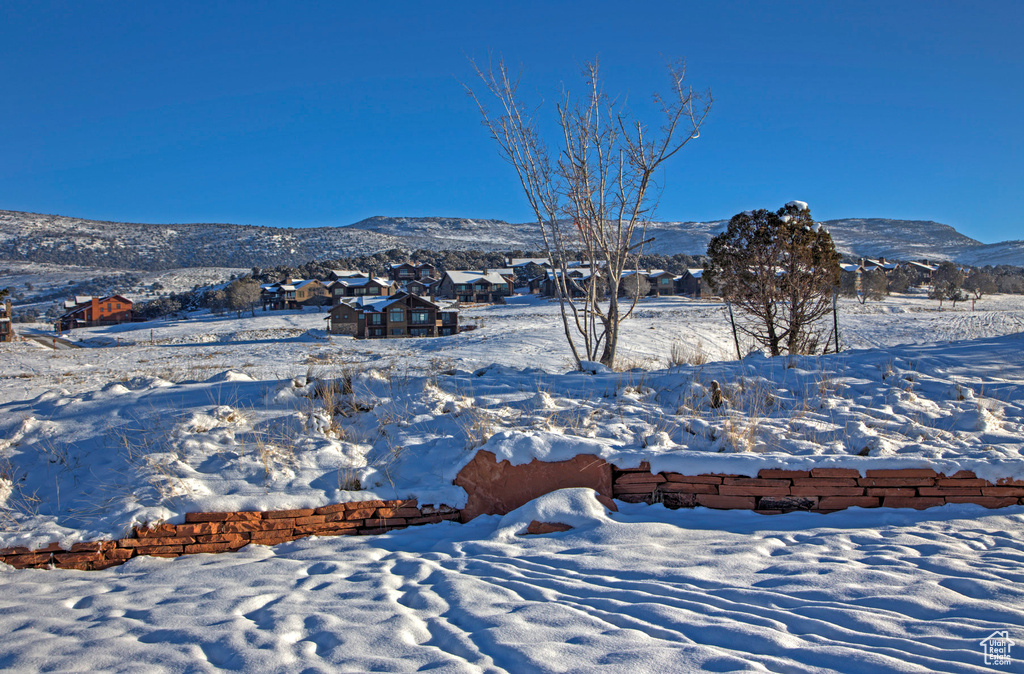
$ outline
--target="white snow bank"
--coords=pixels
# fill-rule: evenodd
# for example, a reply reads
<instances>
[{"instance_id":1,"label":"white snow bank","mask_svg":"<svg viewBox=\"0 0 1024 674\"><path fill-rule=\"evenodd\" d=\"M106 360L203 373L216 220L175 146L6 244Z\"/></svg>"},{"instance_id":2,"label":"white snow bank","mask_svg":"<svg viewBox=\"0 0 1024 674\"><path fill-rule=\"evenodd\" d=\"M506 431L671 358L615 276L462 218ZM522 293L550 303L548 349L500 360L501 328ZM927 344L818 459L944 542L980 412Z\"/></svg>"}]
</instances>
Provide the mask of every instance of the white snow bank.
<instances>
[{"instance_id":1,"label":"white snow bank","mask_svg":"<svg viewBox=\"0 0 1024 674\"><path fill-rule=\"evenodd\" d=\"M552 523L564 524L576 529L595 527L609 519L607 508L597 500L595 490L584 488L569 488L555 491L533 500L502 517L496 529L496 534L505 536L522 534L531 522Z\"/></svg>"}]
</instances>

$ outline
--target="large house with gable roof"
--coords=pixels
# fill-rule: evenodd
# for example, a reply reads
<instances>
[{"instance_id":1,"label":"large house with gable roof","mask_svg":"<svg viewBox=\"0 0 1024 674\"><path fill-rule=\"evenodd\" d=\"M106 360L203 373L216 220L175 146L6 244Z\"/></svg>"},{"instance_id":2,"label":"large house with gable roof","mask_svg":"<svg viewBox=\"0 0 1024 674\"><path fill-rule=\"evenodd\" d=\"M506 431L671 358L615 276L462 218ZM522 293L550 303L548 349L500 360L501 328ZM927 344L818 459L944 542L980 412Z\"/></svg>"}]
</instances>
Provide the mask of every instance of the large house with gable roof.
<instances>
[{"instance_id":1,"label":"large house with gable roof","mask_svg":"<svg viewBox=\"0 0 1024 674\"><path fill-rule=\"evenodd\" d=\"M462 303L504 303L504 298L512 295L513 285L511 281L500 273L493 271L447 271L442 278L438 291L438 296L442 297L453 298Z\"/></svg>"},{"instance_id":2,"label":"large house with gable roof","mask_svg":"<svg viewBox=\"0 0 1024 674\"><path fill-rule=\"evenodd\" d=\"M362 296L353 298L347 298L332 308L328 317L328 331L332 334L347 334L362 338L384 338L431 337L453 335L459 332L458 311L455 303L428 299L404 291L400 291L392 295L381 297Z\"/></svg>"},{"instance_id":3,"label":"large house with gable roof","mask_svg":"<svg viewBox=\"0 0 1024 674\"><path fill-rule=\"evenodd\" d=\"M81 327L90 327L104 325L111 325L133 321L132 301L120 295L112 295L100 298L89 296L77 296L72 300L64 301L64 313L56 320L56 328L58 332L62 332Z\"/></svg>"}]
</instances>

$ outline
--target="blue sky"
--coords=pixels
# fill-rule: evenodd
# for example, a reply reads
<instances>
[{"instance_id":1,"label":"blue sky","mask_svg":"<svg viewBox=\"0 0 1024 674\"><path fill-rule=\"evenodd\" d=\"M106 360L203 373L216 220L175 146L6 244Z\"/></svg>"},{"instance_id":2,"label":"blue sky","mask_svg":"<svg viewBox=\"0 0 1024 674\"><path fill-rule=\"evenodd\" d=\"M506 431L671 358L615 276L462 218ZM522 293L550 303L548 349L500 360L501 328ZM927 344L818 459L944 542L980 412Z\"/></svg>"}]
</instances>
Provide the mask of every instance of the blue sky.
<instances>
[{"instance_id":1,"label":"blue sky","mask_svg":"<svg viewBox=\"0 0 1024 674\"><path fill-rule=\"evenodd\" d=\"M345 225L373 215L492 217L523 223L530 215L510 167L503 163L460 84L473 78L467 57L501 56L524 69L524 92L551 101L562 86L576 87L580 63L599 55L609 92L622 92L640 113L665 81L665 59L685 57L692 86L710 89L716 101L701 137L667 166L659 220L709 220L798 198L810 202L815 218L882 217L937 220L985 242L1023 238L1024 2L889 2L708 2L182 3L89 3L5 2L0 8L0 208L134 222L225 222L279 226Z\"/></svg>"}]
</instances>

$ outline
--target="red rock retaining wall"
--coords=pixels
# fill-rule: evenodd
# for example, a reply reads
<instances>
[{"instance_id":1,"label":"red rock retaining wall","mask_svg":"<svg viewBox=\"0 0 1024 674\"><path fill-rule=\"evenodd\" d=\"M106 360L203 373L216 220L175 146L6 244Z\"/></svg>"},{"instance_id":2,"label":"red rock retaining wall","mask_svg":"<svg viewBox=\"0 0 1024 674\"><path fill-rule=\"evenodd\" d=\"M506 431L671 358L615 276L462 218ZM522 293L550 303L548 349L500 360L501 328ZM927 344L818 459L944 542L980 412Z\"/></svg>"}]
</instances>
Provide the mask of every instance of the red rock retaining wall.
<instances>
[{"instance_id":1,"label":"red rock retaining wall","mask_svg":"<svg viewBox=\"0 0 1024 674\"><path fill-rule=\"evenodd\" d=\"M454 482L468 491L468 505L462 510L444 506L418 506L416 501L367 501L285 511L188 513L184 524L164 524L134 530L131 537L110 541L76 543L67 551L55 543L40 549L14 548L0 549L0 560L17 568L103 569L120 564L135 556L177 557L185 554L235 551L250 543L274 544L313 535L365 535L446 520L468 521L481 514L504 514L539 496L564 487L590 487L602 495L629 502L661 503L670 508L702 506L721 509L746 509L762 513L779 513L800 510L826 513L853 507L925 508L952 503L975 503L992 509L1024 503L1024 481L1005 479L992 483L964 470L948 477L929 469L868 470L863 478L856 469L817 468L806 471L763 469L756 478L724 474L683 475L676 473L651 473L647 463L636 469L619 469L594 456L582 455L568 461L549 463L537 461L514 467L507 461L497 462L494 453L479 451Z\"/></svg>"},{"instance_id":2,"label":"red rock retaining wall","mask_svg":"<svg viewBox=\"0 0 1024 674\"><path fill-rule=\"evenodd\" d=\"M702 506L721 509L748 509L763 513L779 513L800 510L819 512L832 512L852 507L887 507L920 509L952 503L971 503L993 508L1024 504L1024 481L1002 479L994 483L978 478L973 472L961 471L948 477L929 469L868 470L863 478L857 469L817 468L807 471L762 469L756 478L724 474L683 475L676 473L651 473L647 463L636 469L613 469L613 497L628 502L662 503L671 508Z\"/></svg>"},{"instance_id":3,"label":"red rock retaining wall","mask_svg":"<svg viewBox=\"0 0 1024 674\"><path fill-rule=\"evenodd\" d=\"M235 551L251 543L271 545L308 536L359 535L376 534L409 526L459 519L460 510L446 506L418 506L416 501L385 501L376 500L285 511L188 513L184 524L162 524L146 528L136 528L131 537L118 540L76 543L67 551L55 543L40 549L14 548L0 549L0 560L17 568L58 568L88 570L106 568L121 564L135 556L175 557L187 554Z\"/></svg>"}]
</instances>

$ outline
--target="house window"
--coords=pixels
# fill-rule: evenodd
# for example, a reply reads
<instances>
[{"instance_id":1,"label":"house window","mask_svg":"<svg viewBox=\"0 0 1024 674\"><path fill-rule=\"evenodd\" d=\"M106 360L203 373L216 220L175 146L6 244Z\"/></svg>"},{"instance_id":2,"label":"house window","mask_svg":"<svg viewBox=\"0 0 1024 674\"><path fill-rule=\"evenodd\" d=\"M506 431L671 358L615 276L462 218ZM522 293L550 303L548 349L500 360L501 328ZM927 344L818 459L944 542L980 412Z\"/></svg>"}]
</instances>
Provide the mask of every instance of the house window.
<instances>
[{"instance_id":1,"label":"house window","mask_svg":"<svg viewBox=\"0 0 1024 674\"><path fill-rule=\"evenodd\" d=\"M402 322L404 319L404 312L401 307L392 308L389 312L389 321L394 323L398 322Z\"/></svg>"},{"instance_id":2,"label":"house window","mask_svg":"<svg viewBox=\"0 0 1024 674\"><path fill-rule=\"evenodd\" d=\"M422 310L411 311L411 323L416 324L425 324L429 322L429 312Z\"/></svg>"},{"instance_id":3,"label":"house window","mask_svg":"<svg viewBox=\"0 0 1024 674\"><path fill-rule=\"evenodd\" d=\"M390 334L393 336L399 336L403 335L403 330L400 328L392 328Z\"/></svg>"},{"instance_id":4,"label":"house window","mask_svg":"<svg viewBox=\"0 0 1024 674\"><path fill-rule=\"evenodd\" d=\"M670 284L670 283L672 279L671 279L667 277L662 277L659 281L661 285L666 285Z\"/></svg>"},{"instance_id":5,"label":"house window","mask_svg":"<svg viewBox=\"0 0 1024 674\"><path fill-rule=\"evenodd\" d=\"M369 315L369 321L371 325L380 325L382 322L382 314L377 313L373 313Z\"/></svg>"},{"instance_id":6,"label":"house window","mask_svg":"<svg viewBox=\"0 0 1024 674\"><path fill-rule=\"evenodd\" d=\"M411 336L421 337L425 337L430 336L430 330L427 328L413 328L409 330Z\"/></svg>"},{"instance_id":7,"label":"house window","mask_svg":"<svg viewBox=\"0 0 1024 674\"><path fill-rule=\"evenodd\" d=\"M365 289L366 290L366 294L371 295L380 295L380 288L376 286L370 286Z\"/></svg>"}]
</instances>

